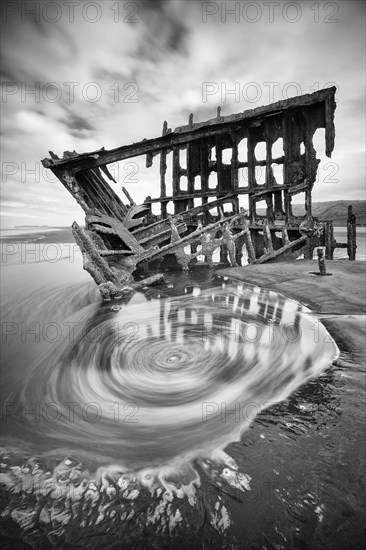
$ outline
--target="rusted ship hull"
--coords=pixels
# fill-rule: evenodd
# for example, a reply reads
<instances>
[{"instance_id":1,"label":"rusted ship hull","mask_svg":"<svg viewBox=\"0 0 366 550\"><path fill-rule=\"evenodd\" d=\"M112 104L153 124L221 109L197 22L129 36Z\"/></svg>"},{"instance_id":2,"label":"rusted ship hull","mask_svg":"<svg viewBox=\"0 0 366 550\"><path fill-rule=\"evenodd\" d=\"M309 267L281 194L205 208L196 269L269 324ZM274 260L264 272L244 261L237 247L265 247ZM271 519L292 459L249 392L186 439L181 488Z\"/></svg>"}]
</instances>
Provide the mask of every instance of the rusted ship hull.
<instances>
[{"instance_id":1,"label":"rusted ship hull","mask_svg":"<svg viewBox=\"0 0 366 550\"><path fill-rule=\"evenodd\" d=\"M191 115L187 126L177 127L174 132L164 123L162 136L110 150L103 149L87 153L65 152L62 159L50 151L50 157L41 162L52 171L85 211L85 228L80 227L75 221L73 228L75 239L83 254L85 268L102 290L107 288L113 292L134 283L133 274L138 265L174 254L183 269L188 269L190 264L203 256L208 265L213 266L213 251L220 247L220 261L235 265L241 265L242 247L246 245L248 259L250 263L274 260L284 255L312 257L315 244L324 244L327 248L327 257L332 257L335 244L331 223L320 224L312 217L311 196L319 162L313 144L313 135L317 128L325 128L325 151L330 157L334 146L335 87L230 116L221 116L219 108L216 118L195 124ZM123 189L130 203L126 205L113 190L109 182L117 183L108 168L109 164L142 155L146 156L146 167L158 161L160 173L160 196L156 198L147 197L142 205L136 205L127 190ZM306 214L301 218L293 216L291 204L293 196L303 194ZM167 196L167 157L172 156L172 194ZM279 138L283 143L283 155L274 158L272 152L273 145ZM256 146L261 142L265 143L265 159L256 159ZM265 182L261 186L256 180L256 170L259 166L265 170ZM247 185L239 186L239 171L243 169L247 170L248 178ZM249 207L247 212L238 206L240 195L247 195ZM274 174L274 166L283 170L283 183L278 183ZM257 204L265 200L266 216L257 215ZM160 202L160 216L152 215L151 204ZM245 140L246 159L241 159L238 152ZM183 150L188 161L184 169L179 160ZM169 215L166 208L170 202L174 207L174 215ZM182 190L182 177L187 180L187 190ZM213 187L209 182L213 175L218 183ZM230 162L224 162L228 155L222 153L229 149ZM196 198L202 203L194 208ZM158 275L152 282L161 280Z\"/></svg>"}]
</instances>

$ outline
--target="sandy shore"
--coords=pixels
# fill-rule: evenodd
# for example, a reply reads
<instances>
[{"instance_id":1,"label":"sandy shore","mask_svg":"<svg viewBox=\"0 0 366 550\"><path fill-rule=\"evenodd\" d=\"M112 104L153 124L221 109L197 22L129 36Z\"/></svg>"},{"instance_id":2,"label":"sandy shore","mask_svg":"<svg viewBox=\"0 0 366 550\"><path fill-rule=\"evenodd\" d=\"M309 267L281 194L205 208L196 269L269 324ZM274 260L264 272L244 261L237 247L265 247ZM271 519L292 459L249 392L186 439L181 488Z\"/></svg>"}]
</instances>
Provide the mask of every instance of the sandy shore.
<instances>
[{"instance_id":1,"label":"sandy shore","mask_svg":"<svg viewBox=\"0 0 366 550\"><path fill-rule=\"evenodd\" d=\"M340 260L326 261L327 272L333 275L323 277L312 274L319 271L317 261L307 260L302 260L291 263L271 263L224 269L217 271L218 275L230 277L240 281L270 289L283 294L306 305L316 314L332 335L341 351L345 351L361 360L365 360L366 304L366 263L359 261Z\"/></svg>"},{"instance_id":2,"label":"sandy shore","mask_svg":"<svg viewBox=\"0 0 366 550\"><path fill-rule=\"evenodd\" d=\"M70 227L65 227L63 228L49 228L45 230L35 231L28 230L24 230L24 232L17 235L2 235L1 240L2 243L10 243L39 242L44 244L55 243L76 243L74 238Z\"/></svg>"}]
</instances>

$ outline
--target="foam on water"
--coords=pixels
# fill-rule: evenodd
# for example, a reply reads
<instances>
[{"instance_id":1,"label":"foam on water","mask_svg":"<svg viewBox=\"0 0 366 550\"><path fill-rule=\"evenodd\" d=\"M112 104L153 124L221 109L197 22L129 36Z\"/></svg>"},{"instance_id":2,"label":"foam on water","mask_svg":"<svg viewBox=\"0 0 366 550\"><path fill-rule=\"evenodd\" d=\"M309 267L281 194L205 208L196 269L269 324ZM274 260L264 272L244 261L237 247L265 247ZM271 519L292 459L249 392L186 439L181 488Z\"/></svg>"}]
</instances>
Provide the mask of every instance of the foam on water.
<instances>
[{"instance_id":1,"label":"foam on water","mask_svg":"<svg viewBox=\"0 0 366 550\"><path fill-rule=\"evenodd\" d=\"M223 450L229 443L237 439L263 409L286 398L303 383L321 373L338 354L337 347L322 325L314 319L305 307L273 292L245 285L224 282L218 286L192 285L181 289L149 290L135 295L130 302L121 303L118 312L100 305L94 292L84 293L79 289L61 290L46 296L39 292L18 305L28 316L24 324L29 328L42 319L36 356L32 359L35 342L22 338L21 332L7 342L10 357L22 343L22 356L29 347L29 363L13 365L11 373L5 373L7 393L4 400L3 417L4 438L12 449L26 449L39 459L60 463L61 455L77 457L76 463L86 461L96 469L86 477L94 477L99 488L105 491L119 483L132 484L132 494L136 496L143 487L151 492L159 490L193 499L202 473L225 492L250 490L250 479ZM18 317L12 308L11 319Z\"/></svg>"}]
</instances>

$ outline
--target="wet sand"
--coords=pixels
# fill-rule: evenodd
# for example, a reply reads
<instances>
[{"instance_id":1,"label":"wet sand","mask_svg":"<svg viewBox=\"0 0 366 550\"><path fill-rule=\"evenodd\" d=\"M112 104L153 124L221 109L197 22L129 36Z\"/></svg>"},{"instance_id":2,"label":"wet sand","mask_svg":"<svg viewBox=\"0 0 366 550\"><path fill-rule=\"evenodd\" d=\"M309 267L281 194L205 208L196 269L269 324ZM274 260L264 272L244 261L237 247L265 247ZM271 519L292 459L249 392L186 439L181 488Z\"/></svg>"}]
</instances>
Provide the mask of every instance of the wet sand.
<instances>
[{"instance_id":1,"label":"wet sand","mask_svg":"<svg viewBox=\"0 0 366 550\"><path fill-rule=\"evenodd\" d=\"M5 234L1 236L1 242L4 244L23 243L34 242L40 242L44 244L55 243L74 243L75 241L70 227L62 227L58 228L50 228L39 231L32 231L24 229L24 233L16 235L7 235Z\"/></svg>"},{"instance_id":2,"label":"wet sand","mask_svg":"<svg viewBox=\"0 0 366 550\"><path fill-rule=\"evenodd\" d=\"M137 483L122 476L106 490L88 461L77 469L79 457L71 462L72 474L62 466L62 453L53 470L61 473L59 478L49 479L48 462L38 469L21 455L2 459L4 483L0 489L5 507L0 530L7 548L111 548L116 546L143 548L202 548L202 542L210 548L243 548L243 540L248 548L331 548L335 550L364 548L364 518L363 489L365 416L364 411L364 385L365 279L364 263L344 261L326 262L330 277L311 275L318 270L317 261L303 261L224 269L216 273L281 293L307 305L331 332L341 351L338 360L320 376L301 386L287 399L260 412L250 428L226 448L228 455L234 459L245 481L250 478L251 490L229 492L226 486L213 484L223 479L218 467L213 470L214 477L202 471L202 486L194 503L155 492L148 486L139 491ZM47 299L57 311L66 300L64 295L48 294ZM82 486L74 475L87 480L87 486ZM46 301L35 314L48 309ZM26 302L21 302L26 311L33 310ZM32 493L29 482L38 483ZM15 483L9 472L20 477ZM60 270L59 266L51 263L50 268ZM222 472L231 472L228 465ZM82 274L81 265L74 263Z\"/></svg>"},{"instance_id":3,"label":"wet sand","mask_svg":"<svg viewBox=\"0 0 366 550\"><path fill-rule=\"evenodd\" d=\"M218 270L216 274L279 292L308 306L327 328L341 350L354 354L361 358L365 358L366 306L366 263L361 261L351 261L345 259L341 260L326 261L327 272L332 276L324 276L314 275L319 271L317 261L309 260L301 260L291 263L271 263Z\"/></svg>"}]
</instances>

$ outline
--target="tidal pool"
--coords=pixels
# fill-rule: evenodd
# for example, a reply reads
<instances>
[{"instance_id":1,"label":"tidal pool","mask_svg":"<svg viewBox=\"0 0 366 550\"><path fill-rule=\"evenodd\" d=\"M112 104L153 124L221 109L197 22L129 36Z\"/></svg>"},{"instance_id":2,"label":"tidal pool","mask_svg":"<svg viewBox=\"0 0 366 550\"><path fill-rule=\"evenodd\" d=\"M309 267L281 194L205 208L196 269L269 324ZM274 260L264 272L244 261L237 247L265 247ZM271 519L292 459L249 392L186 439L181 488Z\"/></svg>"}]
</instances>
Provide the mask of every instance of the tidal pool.
<instances>
[{"instance_id":1,"label":"tidal pool","mask_svg":"<svg viewBox=\"0 0 366 550\"><path fill-rule=\"evenodd\" d=\"M335 449L339 443L348 458L349 444L339 442L335 425L348 406L339 405L341 388L334 363L340 352L325 328L304 306L274 292L216 277L212 271L196 269L188 274L169 272L164 287L146 288L123 301L103 304L94 285L84 280L70 284L71 274L64 268L65 279L46 286L33 276L27 289L13 283L3 308L2 416L2 535L9 544L37 548L287 548L300 547L313 537L313 546L335 538L328 527L342 510L344 498L353 511L351 517L357 522L357 507L348 494L340 494L331 473L339 467ZM352 439L356 447L357 431L354 426ZM33 272L43 266L31 266Z\"/></svg>"}]
</instances>

